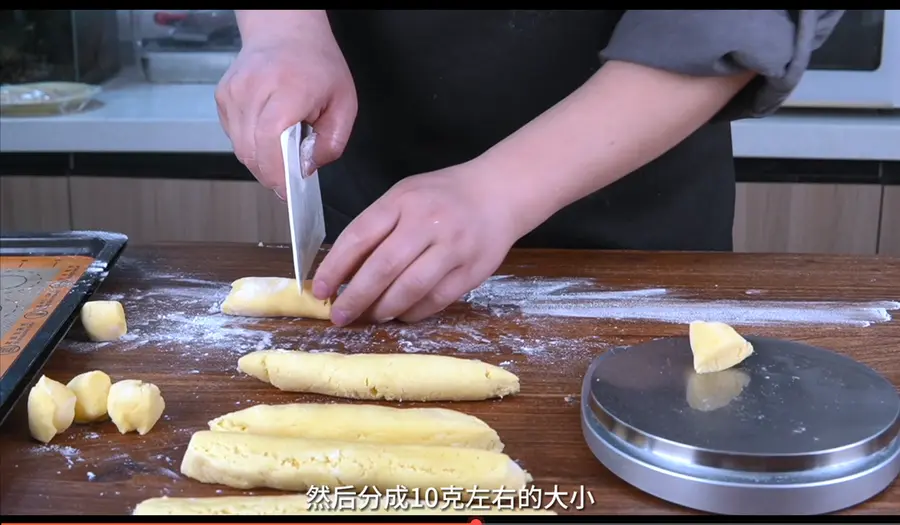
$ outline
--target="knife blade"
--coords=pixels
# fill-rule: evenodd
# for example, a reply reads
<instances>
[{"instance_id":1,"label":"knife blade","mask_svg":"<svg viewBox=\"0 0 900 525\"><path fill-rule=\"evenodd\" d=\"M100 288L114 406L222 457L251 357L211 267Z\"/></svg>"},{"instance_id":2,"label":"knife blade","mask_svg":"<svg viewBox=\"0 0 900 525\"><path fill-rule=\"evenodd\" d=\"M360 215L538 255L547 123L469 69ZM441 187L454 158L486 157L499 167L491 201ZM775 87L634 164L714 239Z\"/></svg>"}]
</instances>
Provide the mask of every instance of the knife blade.
<instances>
[{"instance_id":1,"label":"knife blade","mask_svg":"<svg viewBox=\"0 0 900 525\"><path fill-rule=\"evenodd\" d=\"M301 122L285 130L281 136L281 143L285 169L287 202L295 275L302 294L302 283L309 275L314 259L326 236L322 201L318 175L312 159L316 135L311 125Z\"/></svg>"}]
</instances>

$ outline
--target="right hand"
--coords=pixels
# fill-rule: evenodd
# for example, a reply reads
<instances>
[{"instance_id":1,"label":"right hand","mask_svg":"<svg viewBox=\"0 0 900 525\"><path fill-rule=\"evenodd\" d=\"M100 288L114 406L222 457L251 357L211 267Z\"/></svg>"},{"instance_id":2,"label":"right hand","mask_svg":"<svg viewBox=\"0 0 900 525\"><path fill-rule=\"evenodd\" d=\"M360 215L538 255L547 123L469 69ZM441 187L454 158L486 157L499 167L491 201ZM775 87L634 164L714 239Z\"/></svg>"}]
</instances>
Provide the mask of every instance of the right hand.
<instances>
[{"instance_id":1,"label":"right hand","mask_svg":"<svg viewBox=\"0 0 900 525\"><path fill-rule=\"evenodd\" d=\"M220 81L215 94L221 123L232 144L237 157L266 188L273 189L283 200L285 195L285 177L279 136L285 129L302 121L310 123L318 134L313 159L317 168L339 158L347 143L357 112L357 97L352 77L346 62L328 27L321 31L295 35L272 35L245 42L236 59Z\"/></svg>"}]
</instances>

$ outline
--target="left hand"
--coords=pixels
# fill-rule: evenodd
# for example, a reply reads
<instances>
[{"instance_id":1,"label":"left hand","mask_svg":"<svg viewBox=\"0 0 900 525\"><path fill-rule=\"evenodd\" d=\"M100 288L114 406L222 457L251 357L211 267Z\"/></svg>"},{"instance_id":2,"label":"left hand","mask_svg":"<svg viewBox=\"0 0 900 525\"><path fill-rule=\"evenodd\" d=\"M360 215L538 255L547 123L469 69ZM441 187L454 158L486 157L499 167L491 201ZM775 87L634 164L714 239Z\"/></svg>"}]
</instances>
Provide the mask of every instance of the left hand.
<instances>
[{"instance_id":1,"label":"left hand","mask_svg":"<svg viewBox=\"0 0 900 525\"><path fill-rule=\"evenodd\" d=\"M319 267L314 278L314 294L321 299L330 296L352 275L350 282L333 304L332 322L343 327L362 316L378 323L396 319L408 322L415 322L440 311L479 285L499 267L515 240L512 215L499 188L492 188L491 175L469 163L405 179L397 184L355 219L341 234Z\"/></svg>"}]
</instances>

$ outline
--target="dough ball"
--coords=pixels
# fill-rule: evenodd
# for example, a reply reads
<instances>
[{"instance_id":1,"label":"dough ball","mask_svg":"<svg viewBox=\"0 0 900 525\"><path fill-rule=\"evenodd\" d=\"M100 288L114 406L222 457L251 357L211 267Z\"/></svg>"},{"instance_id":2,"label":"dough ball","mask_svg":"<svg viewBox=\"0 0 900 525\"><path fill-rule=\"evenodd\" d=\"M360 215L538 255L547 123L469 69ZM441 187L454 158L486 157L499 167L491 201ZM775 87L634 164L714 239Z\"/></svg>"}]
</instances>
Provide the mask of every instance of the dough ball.
<instances>
[{"instance_id":1,"label":"dough ball","mask_svg":"<svg viewBox=\"0 0 900 525\"><path fill-rule=\"evenodd\" d=\"M99 421L106 418L108 397L111 385L111 379L107 374L98 370L80 374L71 380L66 386L75 394L76 400L74 422L79 423L89 423Z\"/></svg>"},{"instance_id":2,"label":"dough ball","mask_svg":"<svg viewBox=\"0 0 900 525\"><path fill-rule=\"evenodd\" d=\"M733 328L725 323L715 322L694 321L689 324L689 340L693 355L694 368L697 374L721 372L736 366L753 354L753 345L745 339Z\"/></svg>"},{"instance_id":3,"label":"dough ball","mask_svg":"<svg viewBox=\"0 0 900 525\"><path fill-rule=\"evenodd\" d=\"M127 328L124 308L119 301L90 301L83 305L80 313L81 321L89 338L93 341L100 342L115 341L127 333Z\"/></svg>"},{"instance_id":4,"label":"dough ball","mask_svg":"<svg viewBox=\"0 0 900 525\"><path fill-rule=\"evenodd\" d=\"M122 380L112 385L109 391L107 409L110 418L122 434L136 430L141 436L149 432L160 418L165 408L165 403L159 389L156 385L138 380Z\"/></svg>"},{"instance_id":5,"label":"dough ball","mask_svg":"<svg viewBox=\"0 0 900 525\"><path fill-rule=\"evenodd\" d=\"M40 442L49 443L55 435L61 433L70 427L75 417L76 395L66 386L43 375L29 392L27 407L29 427L32 437Z\"/></svg>"}]
</instances>

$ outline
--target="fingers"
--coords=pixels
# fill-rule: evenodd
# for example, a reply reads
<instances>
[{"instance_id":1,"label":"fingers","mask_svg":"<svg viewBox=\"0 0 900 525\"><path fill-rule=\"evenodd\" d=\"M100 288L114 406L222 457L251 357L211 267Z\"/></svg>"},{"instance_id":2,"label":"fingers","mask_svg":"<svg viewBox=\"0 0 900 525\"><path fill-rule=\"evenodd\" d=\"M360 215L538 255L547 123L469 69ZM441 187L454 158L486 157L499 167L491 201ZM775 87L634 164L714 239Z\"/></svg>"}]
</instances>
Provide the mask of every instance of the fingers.
<instances>
[{"instance_id":1,"label":"fingers","mask_svg":"<svg viewBox=\"0 0 900 525\"><path fill-rule=\"evenodd\" d=\"M229 109L231 97L230 92L230 83L232 75L229 72L220 82L215 92L215 98L220 122L225 133L231 141L233 150L237 158L246 165L244 158L237 152L246 149L243 145L245 141L240 124L241 117L240 106L233 106Z\"/></svg>"},{"instance_id":2,"label":"fingers","mask_svg":"<svg viewBox=\"0 0 900 525\"><path fill-rule=\"evenodd\" d=\"M295 99L295 94L277 91L269 94L265 99L253 128L246 128L252 131L252 138L255 144L257 169L256 178L266 187L272 189L280 196L284 196L286 187L284 165L284 159L281 147L281 134L289 127L297 123L297 114L304 114L304 119L308 111L305 104L298 108L297 103L304 104L300 101Z\"/></svg>"},{"instance_id":3,"label":"fingers","mask_svg":"<svg viewBox=\"0 0 900 525\"><path fill-rule=\"evenodd\" d=\"M478 283L472 283L470 275L461 265L449 273L417 303L402 314L396 317L401 321L409 323L416 322L436 314L458 300Z\"/></svg>"},{"instance_id":4,"label":"fingers","mask_svg":"<svg viewBox=\"0 0 900 525\"><path fill-rule=\"evenodd\" d=\"M372 306L384 292L431 244L431 239L416 232L416 226L402 227L393 231L372 253L361 266L345 289L334 302L332 313L332 321L340 327L352 322Z\"/></svg>"},{"instance_id":5,"label":"fingers","mask_svg":"<svg viewBox=\"0 0 900 525\"><path fill-rule=\"evenodd\" d=\"M386 322L399 316L424 299L447 275L460 266L459 262L447 249L437 245L431 245L389 286L371 309L371 317L379 322Z\"/></svg>"},{"instance_id":6,"label":"fingers","mask_svg":"<svg viewBox=\"0 0 900 525\"><path fill-rule=\"evenodd\" d=\"M216 92L217 107L227 135L231 140L235 154L239 161L244 164L253 175L265 185L265 181L261 176L257 160L256 143L252 132L256 127L257 118L264 105L267 98L265 94L260 93L248 98L243 98L241 104L235 103L236 99L235 90L241 90L234 85L242 83L240 79L224 79Z\"/></svg>"},{"instance_id":7,"label":"fingers","mask_svg":"<svg viewBox=\"0 0 900 525\"><path fill-rule=\"evenodd\" d=\"M393 231L399 220L399 209L383 205L383 200L378 200L348 225L340 235L317 269L314 278L313 295L323 300L334 295L340 285L349 279L357 269L361 267L373 250Z\"/></svg>"},{"instance_id":8,"label":"fingers","mask_svg":"<svg viewBox=\"0 0 900 525\"><path fill-rule=\"evenodd\" d=\"M318 136L313 155L313 161L318 168L338 159L343 153L349 139L358 109L358 104L355 89L351 84L349 89L336 94L331 100L323 113L312 124Z\"/></svg>"}]
</instances>

